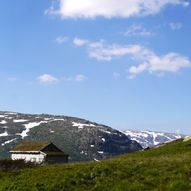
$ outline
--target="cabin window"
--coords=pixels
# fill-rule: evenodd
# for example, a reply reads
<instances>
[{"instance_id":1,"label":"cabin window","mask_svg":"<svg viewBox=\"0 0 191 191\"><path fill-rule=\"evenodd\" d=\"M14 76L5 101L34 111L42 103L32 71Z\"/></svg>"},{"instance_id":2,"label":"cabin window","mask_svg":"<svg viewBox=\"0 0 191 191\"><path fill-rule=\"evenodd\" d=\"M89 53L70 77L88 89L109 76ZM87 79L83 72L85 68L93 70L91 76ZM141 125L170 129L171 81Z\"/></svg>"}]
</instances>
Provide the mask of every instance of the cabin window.
<instances>
[{"instance_id":1,"label":"cabin window","mask_svg":"<svg viewBox=\"0 0 191 191\"><path fill-rule=\"evenodd\" d=\"M43 162L43 158L39 158L39 162Z\"/></svg>"},{"instance_id":2,"label":"cabin window","mask_svg":"<svg viewBox=\"0 0 191 191\"><path fill-rule=\"evenodd\" d=\"M36 162L36 158L31 158L31 162Z\"/></svg>"}]
</instances>

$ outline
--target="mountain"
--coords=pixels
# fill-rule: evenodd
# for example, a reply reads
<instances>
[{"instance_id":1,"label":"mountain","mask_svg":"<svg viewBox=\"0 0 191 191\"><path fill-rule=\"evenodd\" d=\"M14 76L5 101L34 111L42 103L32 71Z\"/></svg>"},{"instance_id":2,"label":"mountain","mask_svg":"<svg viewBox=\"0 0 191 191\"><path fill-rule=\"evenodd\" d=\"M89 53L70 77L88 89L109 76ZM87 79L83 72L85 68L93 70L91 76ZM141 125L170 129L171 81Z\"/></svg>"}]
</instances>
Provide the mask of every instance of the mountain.
<instances>
[{"instance_id":1,"label":"mountain","mask_svg":"<svg viewBox=\"0 0 191 191\"><path fill-rule=\"evenodd\" d=\"M131 152L136 151L142 149L141 145L136 142L131 140L124 134L107 126L99 124L86 120L73 117L54 115L43 114L39 115L29 114L24 114L12 112L0 112L0 158L4 158L9 156L9 151L18 143L23 140L51 141L57 145L61 149L69 155L71 161L84 161L95 160L95 161L109 158L109 157Z\"/></svg>"},{"instance_id":2,"label":"mountain","mask_svg":"<svg viewBox=\"0 0 191 191\"><path fill-rule=\"evenodd\" d=\"M161 132L147 131L141 131L129 130L125 130L124 133L125 134L132 140L133 140L139 143L144 148L151 147L155 146L159 144L165 143L178 139L185 137L184 135L172 133Z\"/></svg>"}]
</instances>

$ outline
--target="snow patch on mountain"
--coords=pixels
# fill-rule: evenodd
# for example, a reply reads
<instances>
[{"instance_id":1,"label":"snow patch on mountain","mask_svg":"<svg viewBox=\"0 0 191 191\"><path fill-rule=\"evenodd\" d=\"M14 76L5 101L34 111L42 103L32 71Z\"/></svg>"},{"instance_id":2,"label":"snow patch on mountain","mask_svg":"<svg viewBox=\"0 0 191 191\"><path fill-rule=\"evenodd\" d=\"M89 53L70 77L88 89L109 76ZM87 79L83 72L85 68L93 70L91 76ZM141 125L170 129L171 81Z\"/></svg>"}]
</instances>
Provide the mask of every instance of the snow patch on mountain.
<instances>
[{"instance_id":1,"label":"snow patch on mountain","mask_svg":"<svg viewBox=\"0 0 191 191\"><path fill-rule=\"evenodd\" d=\"M22 138L23 139L28 136L28 134L30 130L31 129L37 126L38 126L43 123L47 123L47 121L43 121L39 122L31 122L27 124L24 124L25 128L25 130L21 131L23 132L17 135L20 135Z\"/></svg>"},{"instance_id":2,"label":"snow patch on mountain","mask_svg":"<svg viewBox=\"0 0 191 191\"><path fill-rule=\"evenodd\" d=\"M8 136L8 134L6 130L5 132L0 134L0 137L4 137Z\"/></svg>"},{"instance_id":3,"label":"snow patch on mountain","mask_svg":"<svg viewBox=\"0 0 191 191\"><path fill-rule=\"evenodd\" d=\"M143 148L152 147L160 144L165 143L178 139L183 138L184 136L179 134L171 133L160 132L146 131L139 131L131 130L127 130L123 132L130 138L130 139L135 141L139 143Z\"/></svg>"},{"instance_id":4,"label":"snow patch on mountain","mask_svg":"<svg viewBox=\"0 0 191 191\"><path fill-rule=\"evenodd\" d=\"M77 127L80 129L83 129L85 126L88 127L86 126L91 127L95 127L95 125L93 124L86 124L74 122L72 122L72 126Z\"/></svg>"},{"instance_id":5,"label":"snow patch on mountain","mask_svg":"<svg viewBox=\"0 0 191 191\"><path fill-rule=\"evenodd\" d=\"M55 119L53 119L48 122L59 121L65 121L65 119L59 118Z\"/></svg>"},{"instance_id":6,"label":"snow patch on mountain","mask_svg":"<svg viewBox=\"0 0 191 191\"><path fill-rule=\"evenodd\" d=\"M102 138L102 141L105 142L105 138Z\"/></svg>"},{"instance_id":7,"label":"snow patch on mountain","mask_svg":"<svg viewBox=\"0 0 191 191\"><path fill-rule=\"evenodd\" d=\"M6 112L6 115L17 115L17 113L15 112Z\"/></svg>"},{"instance_id":8,"label":"snow patch on mountain","mask_svg":"<svg viewBox=\"0 0 191 191\"><path fill-rule=\"evenodd\" d=\"M16 138L6 141L0 145L5 146L7 144L8 144L16 140L18 138Z\"/></svg>"},{"instance_id":9,"label":"snow patch on mountain","mask_svg":"<svg viewBox=\"0 0 191 191\"><path fill-rule=\"evenodd\" d=\"M14 119L13 122L16 123L20 123L28 121L29 120L21 119Z\"/></svg>"},{"instance_id":10,"label":"snow patch on mountain","mask_svg":"<svg viewBox=\"0 0 191 191\"><path fill-rule=\"evenodd\" d=\"M0 123L1 124L6 124L8 123L4 120L3 119Z\"/></svg>"},{"instance_id":11,"label":"snow patch on mountain","mask_svg":"<svg viewBox=\"0 0 191 191\"><path fill-rule=\"evenodd\" d=\"M98 130L108 134L111 134L113 132L107 131L109 130L100 129Z\"/></svg>"}]
</instances>

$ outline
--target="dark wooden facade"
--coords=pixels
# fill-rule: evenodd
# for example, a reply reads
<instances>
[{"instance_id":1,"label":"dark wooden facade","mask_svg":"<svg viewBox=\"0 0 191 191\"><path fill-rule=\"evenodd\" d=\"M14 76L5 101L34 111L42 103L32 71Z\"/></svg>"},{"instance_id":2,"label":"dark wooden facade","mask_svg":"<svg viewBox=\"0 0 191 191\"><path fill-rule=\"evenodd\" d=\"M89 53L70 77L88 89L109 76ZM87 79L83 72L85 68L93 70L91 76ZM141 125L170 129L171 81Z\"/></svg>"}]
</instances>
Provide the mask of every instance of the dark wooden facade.
<instances>
[{"instance_id":1,"label":"dark wooden facade","mask_svg":"<svg viewBox=\"0 0 191 191\"><path fill-rule=\"evenodd\" d=\"M58 163L56 164L67 163L68 161L68 155L67 155L61 150L52 143L51 143L45 147L40 151L46 154L46 157L45 162L48 163L53 164Z\"/></svg>"}]
</instances>

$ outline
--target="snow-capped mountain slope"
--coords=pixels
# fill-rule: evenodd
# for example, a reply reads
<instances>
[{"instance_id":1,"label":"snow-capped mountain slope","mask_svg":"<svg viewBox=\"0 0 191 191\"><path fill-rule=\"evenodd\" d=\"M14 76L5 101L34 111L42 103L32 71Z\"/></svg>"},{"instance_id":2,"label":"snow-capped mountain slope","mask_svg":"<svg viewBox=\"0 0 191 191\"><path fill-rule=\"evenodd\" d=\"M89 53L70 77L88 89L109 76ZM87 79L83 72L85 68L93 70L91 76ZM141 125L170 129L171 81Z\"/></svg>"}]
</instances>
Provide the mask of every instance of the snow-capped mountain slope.
<instances>
[{"instance_id":1,"label":"snow-capped mountain slope","mask_svg":"<svg viewBox=\"0 0 191 191\"><path fill-rule=\"evenodd\" d=\"M10 112L0 112L0 159L3 156L8 155L9 150L22 140L50 141L56 144L60 148L67 153L72 161L95 160L99 160L108 158L108 157L136 151L143 148L136 142L131 140L124 134L110 127L86 120L73 117L43 114L39 115L25 114Z\"/></svg>"},{"instance_id":2,"label":"snow-capped mountain slope","mask_svg":"<svg viewBox=\"0 0 191 191\"><path fill-rule=\"evenodd\" d=\"M162 132L144 131L127 130L123 132L132 140L134 140L140 144L144 148L156 146L156 145L172 141L178 139L183 138L184 136L180 134L170 133Z\"/></svg>"}]
</instances>

